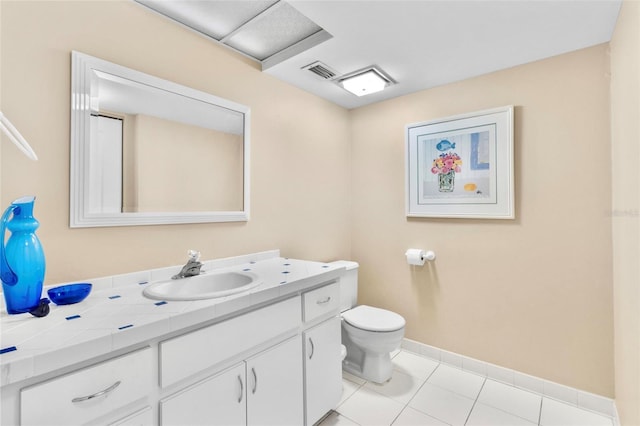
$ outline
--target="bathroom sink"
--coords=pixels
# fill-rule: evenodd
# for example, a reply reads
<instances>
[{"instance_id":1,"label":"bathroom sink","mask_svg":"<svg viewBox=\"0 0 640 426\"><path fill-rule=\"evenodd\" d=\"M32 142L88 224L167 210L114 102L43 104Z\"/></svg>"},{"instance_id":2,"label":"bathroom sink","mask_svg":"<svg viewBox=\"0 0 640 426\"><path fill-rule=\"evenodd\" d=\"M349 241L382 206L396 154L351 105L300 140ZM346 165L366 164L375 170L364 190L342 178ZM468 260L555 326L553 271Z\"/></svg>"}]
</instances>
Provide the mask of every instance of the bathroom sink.
<instances>
[{"instance_id":1,"label":"bathroom sink","mask_svg":"<svg viewBox=\"0 0 640 426\"><path fill-rule=\"evenodd\" d=\"M205 273L199 275L181 279L161 281L151 284L143 290L143 295L151 299L177 301L196 300L216 298L230 295L248 290L255 287L261 283L255 274L246 272L219 272Z\"/></svg>"}]
</instances>

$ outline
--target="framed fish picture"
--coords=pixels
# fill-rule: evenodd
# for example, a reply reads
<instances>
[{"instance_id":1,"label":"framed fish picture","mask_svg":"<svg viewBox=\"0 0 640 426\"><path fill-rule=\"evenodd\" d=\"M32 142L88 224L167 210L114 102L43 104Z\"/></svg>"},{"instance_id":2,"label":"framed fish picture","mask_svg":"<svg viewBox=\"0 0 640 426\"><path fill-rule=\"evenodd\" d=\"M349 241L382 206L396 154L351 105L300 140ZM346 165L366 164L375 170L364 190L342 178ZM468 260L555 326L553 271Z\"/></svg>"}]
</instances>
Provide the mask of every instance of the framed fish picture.
<instances>
[{"instance_id":1,"label":"framed fish picture","mask_svg":"<svg viewBox=\"0 0 640 426\"><path fill-rule=\"evenodd\" d=\"M405 130L406 184L406 215L410 217L483 218L490 219L512 219L516 216L514 211L513 118L513 105L499 108L407 125Z\"/></svg>"}]
</instances>

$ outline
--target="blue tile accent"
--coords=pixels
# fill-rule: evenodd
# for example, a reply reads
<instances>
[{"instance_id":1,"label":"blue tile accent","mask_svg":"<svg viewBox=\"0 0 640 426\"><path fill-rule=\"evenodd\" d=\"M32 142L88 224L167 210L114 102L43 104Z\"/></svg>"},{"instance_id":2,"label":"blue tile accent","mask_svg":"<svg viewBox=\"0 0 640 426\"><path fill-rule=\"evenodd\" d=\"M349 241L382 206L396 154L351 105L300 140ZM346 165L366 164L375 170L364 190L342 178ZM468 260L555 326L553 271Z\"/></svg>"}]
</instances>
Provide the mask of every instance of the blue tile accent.
<instances>
[{"instance_id":1,"label":"blue tile accent","mask_svg":"<svg viewBox=\"0 0 640 426\"><path fill-rule=\"evenodd\" d=\"M323 265L322 268L327 268L330 266L328 265Z\"/></svg>"},{"instance_id":2,"label":"blue tile accent","mask_svg":"<svg viewBox=\"0 0 640 426\"><path fill-rule=\"evenodd\" d=\"M164 301L160 301L160 302L153 303L157 306L159 306L167 304L169 302Z\"/></svg>"},{"instance_id":3,"label":"blue tile accent","mask_svg":"<svg viewBox=\"0 0 640 426\"><path fill-rule=\"evenodd\" d=\"M113 295L108 297L110 299L116 299L122 297L119 295Z\"/></svg>"},{"instance_id":4,"label":"blue tile accent","mask_svg":"<svg viewBox=\"0 0 640 426\"><path fill-rule=\"evenodd\" d=\"M142 281L137 284L142 285L148 284L148 281Z\"/></svg>"},{"instance_id":5,"label":"blue tile accent","mask_svg":"<svg viewBox=\"0 0 640 426\"><path fill-rule=\"evenodd\" d=\"M251 270L250 268L246 268L242 270L246 272L248 271L252 271Z\"/></svg>"},{"instance_id":6,"label":"blue tile accent","mask_svg":"<svg viewBox=\"0 0 640 426\"><path fill-rule=\"evenodd\" d=\"M71 320L81 318L81 316L76 314L76 315L69 316L64 319L68 320Z\"/></svg>"},{"instance_id":7,"label":"blue tile accent","mask_svg":"<svg viewBox=\"0 0 640 426\"><path fill-rule=\"evenodd\" d=\"M14 346L10 346L12 347L8 347L0 349L0 354L8 353L9 352L15 351L18 349Z\"/></svg>"},{"instance_id":8,"label":"blue tile accent","mask_svg":"<svg viewBox=\"0 0 640 426\"><path fill-rule=\"evenodd\" d=\"M287 282L288 281L284 281L280 282L280 284L286 284Z\"/></svg>"},{"instance_id":9,"label":"blue tile accent","mask_svg":"<svg viewBox=\"0 0 640 426\"><path fill-rule=\"evenodd\" d=\"M120 330L122 330L128 328L133 327L133 324L129 324L125 325L117 328Z\"/></svg>"},{"instance_id":10,"label":"blue tile accent","mask_svg":"<svg viewBox=\"0 0 640 426\"><path fill-rule=\"evenodd\" d=\"M291 264L290 263L286 263L282 266L291 266Z\"/></svg>"},{"instance_id":11,"label":"blue tile accent","mask_svg":"<svg viewBox=\"0 0 640 426\"><path fill-rule=\"evenodd\" d=\"M282 274L288 274L291 272L289 271L283 271Z\"/></svg>"}]
</instances>

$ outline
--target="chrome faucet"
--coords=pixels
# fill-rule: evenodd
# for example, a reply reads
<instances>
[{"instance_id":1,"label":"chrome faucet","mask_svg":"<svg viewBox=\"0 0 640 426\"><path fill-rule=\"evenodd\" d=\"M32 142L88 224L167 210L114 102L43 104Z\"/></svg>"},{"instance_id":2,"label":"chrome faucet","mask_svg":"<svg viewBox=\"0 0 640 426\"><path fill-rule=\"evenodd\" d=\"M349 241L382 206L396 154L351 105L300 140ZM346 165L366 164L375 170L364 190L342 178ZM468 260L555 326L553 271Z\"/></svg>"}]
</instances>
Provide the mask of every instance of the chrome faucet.
<instances>
[{"instance_id":1,"label":"chrome faucet","mask_svg":"<svg viewBox=\"0 0 640 426\"><path fill-rule=\"evenodd\" d=\"M181 279L194 276L201 274L201 269L204 264L199 261L200 256L200 252L192 250L188 251L189 258L188 262L183 266L181 271L177 274L171 277L174 279Z\"/></svg>"}]
</instances>

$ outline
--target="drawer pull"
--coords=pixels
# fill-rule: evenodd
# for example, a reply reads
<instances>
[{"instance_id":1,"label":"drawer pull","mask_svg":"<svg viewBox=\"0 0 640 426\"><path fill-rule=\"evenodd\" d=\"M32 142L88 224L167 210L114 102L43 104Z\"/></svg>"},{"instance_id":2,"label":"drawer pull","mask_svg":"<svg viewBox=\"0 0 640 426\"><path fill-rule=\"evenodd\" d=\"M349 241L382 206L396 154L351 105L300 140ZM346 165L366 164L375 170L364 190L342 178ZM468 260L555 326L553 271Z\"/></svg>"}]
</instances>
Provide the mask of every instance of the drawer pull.
<instances>
[{"instance_id":1,"label":"drawer pull","mask_svg":"<svg viewBox=\"0 0 640 426\"><path fill-rule=\"evenodd\" d=\"M313 341L310 337L309 340L309 341L311 345L311 351L309 357L309 359L312 359L313 355L314 355L315 349Z\"/></svg>"},{"instance_id":2,"label":"drawer pull","mask_svg":"<svg viewBox=\"0 0 640 426\"><path fill-rule=\"evenodd\" d=\"M319 300L316 302L318 305L322 305L327 303L331 300L331 296L327 296L325 299Z\"/></svg>"},{"instance_id":3,"label":"drawer pull","mask_svg":"<svg viewBox=\"0 0 640 426\"><path fill-rule=\"evenodd\" d=\"M106 395L116 389L121 383L121 381L118 381L114 383L114 384L107 388L103 390L87 396L73 398L71 403L77 403L93 399L97 397L105 396Z\"/></svg>"},{"instance_id":4,"label":"drawer pull","mask_svg":"<svg viewBox=\"0 0 640 426\"><path fill-rule=\"evenodd\" d=\"M255 394L257 389L257 375L254 367L252 367L252 372L254 380L254 386L253 384L252 394Z\"/></svg>"},{"instance_id":5,"label":"drawer pull","mask_svg":"<svg viewBox=\"0 0 640 426\"><path fill-rule=\"evenodd\" d=\"M240 403L242 400L244 391L244 387L241 375L238 375L238 380L240 384L240 391L238 399L238 403Z\"/></svg>"}]
</instances>

